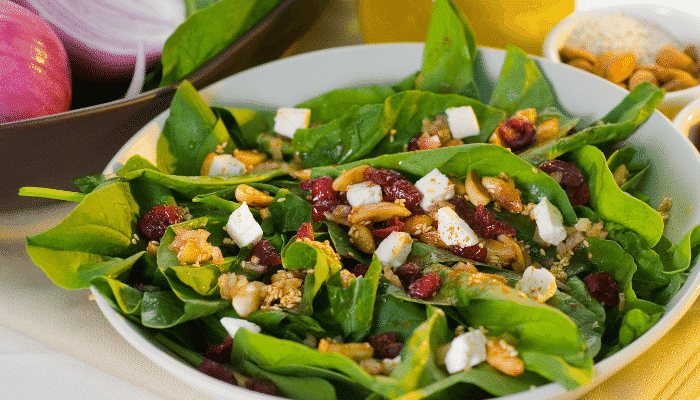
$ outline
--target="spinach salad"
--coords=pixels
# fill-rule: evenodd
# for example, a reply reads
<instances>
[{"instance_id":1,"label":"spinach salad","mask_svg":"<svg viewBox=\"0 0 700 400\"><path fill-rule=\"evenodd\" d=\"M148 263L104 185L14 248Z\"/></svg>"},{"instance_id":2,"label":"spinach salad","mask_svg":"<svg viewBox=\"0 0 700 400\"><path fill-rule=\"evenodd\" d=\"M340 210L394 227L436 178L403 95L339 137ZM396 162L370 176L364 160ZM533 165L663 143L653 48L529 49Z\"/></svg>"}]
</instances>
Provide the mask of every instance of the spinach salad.
<instances>
[{"instance_id":1,"label":"spinach salad","mask_svg":"<svg viewBox=\"0 0 700 400\"><path fill-rule=\"evenodd\" d=\"M20 193L80 202L64 221L26 240L29 256L56 284L69 289L94 287L115 309L198 370L249 389L296 399L484 398L518 393L554 381L571 390L592 380L593 364L628 345L656 323L685 280L700 248L700 227L693 228L675 245L662 235L669 204L653 205L639 189L652 164L635 160L635 148L614 146L635 132L660 102L664 92L650 85L639 85L600 121L589 124L565 113L536 62L514 47L508 48L501 74L489 92L477 78L478 50L467 21L448 0L435 1L421 70L394 85L334 90L297 105L309 122L286 137L275 132L281 110L251 110L207 105L187 81L179 86L157 144L157 165L136 154L112 176L96 175L74 179L80 193L25 187Z\"/></svg>"}]
</instances>

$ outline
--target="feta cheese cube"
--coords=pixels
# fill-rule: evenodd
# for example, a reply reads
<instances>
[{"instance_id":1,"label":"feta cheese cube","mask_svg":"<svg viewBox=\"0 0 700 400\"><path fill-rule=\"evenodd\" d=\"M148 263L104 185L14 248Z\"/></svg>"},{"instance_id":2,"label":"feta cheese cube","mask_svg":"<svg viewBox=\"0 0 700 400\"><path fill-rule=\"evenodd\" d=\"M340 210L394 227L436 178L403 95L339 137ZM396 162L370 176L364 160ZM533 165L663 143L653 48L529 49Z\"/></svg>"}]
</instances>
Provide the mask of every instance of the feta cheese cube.
<instances>
[{"instance_id":1,"label":"feta cheese cube","mask_svg":"<svg viewBox=\"0 0 700 400\"><path fill-rule=\"evenodd\" d=\"M244 319L228 317L223 317L220 321L223 326L231 337L234 337L237 331L241 328L253 333L260 333L262 328L258 325L248 321Z\"/></svg>"},{"instance_id":2,"label":"feta cheese cube","mask_svg":"<svg viewBox=\"0 0 700 400\"><path fill-rule=\"evenodd\" d=\"M447 200L453 197L455 192L454 184L450 180L436 168L430 172L416 182L415 187L422 193L423 197L420 203L421 208L427 211L442 201Z\"/></svg>"},{"instance_id":3,"label":"feta cheese cube","mask_svg":"<svg viewBox=\"0 0 700 400\"><path fill-rule=\"evenodd\" d=\"M207 176L237 176L245 173L246 169L245 165L230 154L221 154L213 157Z\"/></svg>"},{"instance_id":4,"label":"feta cheese cube","mask_svg":"<svg viewBox=\"0 0 700 400\"><path fill-rule=\"evenodd\" d=\"M451 107L446 109L445 112L450 130L453 138L458 139L462 139L466 137L479 135L480 131L480 128L475 114L471 106L463 106L459 107Z\"/></svg>"},{"instance_id":5,"label":"feta cheese cube","mask_svg":"<svg viewBox=\"0 0 700 400\"><path fill-rule=\"evenodd\" d=\"M531 212L531 216L535 219L540 238L547 243L556 246L566 238L567 234L563 224L563 217L560 211L543 196Z\"/></svg>"},{"instance_id":6,"label":"feta cheese cube","mask_svg":"<svg viewBox=\"0 0 700 400\"><path fill-rule=\"evenodd\" d=\"M261 227L255 219L250 211L246 202L243 202L243 204L231 214L224 228L239 247L244 247L256 243L262 238L263 232Z\"/></svg>"},{"instance_id":7,"label":"feta cheese cube","mask_svg":"<svg viewBox=\"0 0 700 400\"><path fill-rule=\"evenodd\" d=\"M466 247L478 244L478 238L476 234L467 223L467 222L460 218L452 208L446 206L439 209L437 213L438 229L437 228L438 234L443 242L448 246L457 245Z\"/></svg>"},{"instance_id":8,"label":"feta cheese cube","mask_svg":"<svg viewBox=\"0 0 700 400\"><path fill-rule=\"evenodd\" d=\"M297 129L304 129L309 127L311 110L303 108L287 108L283 107L278 109L274 120L275 122L273 130L279 134L292 139Z\"/></svg>"},{"instance_id":9,"label":"feta cheese cube","mask_svg":"<svg viewBox=\"0 0 700 400\"><path fill-rule=\"evenodd\" d=\"M516 288L520 290L533 299L540 303L544 303L556 293L557 289L556 280L548 269L530 266L524 271L523 276L516 284Z\"/></svg>"},{"instance_id":10,"label":"feta cheese cube","mask_svg":"<svg viewBox=\"0 0 700 400\"><path fill-rule=\"evenodd\" d=\"M487 339L482 330L471 330L456 337L452 341L445 357L445 363L448 373L453 374L461 371L466 368L474 366L486 360L486 347Z\"/></svg>"},{"instance_id":11,"label":"feta cheese cube","mask_svg":"<svg viewBox=\"0 0 700 400\"><path fill-rule=\"evenodd\" d=\"M370 181L366 181L360 183L349 185L347 189L346 196L349 204L353 207L370 204L378 203L382 201L382 187Z\"/></svg>"},{"instance_id":12,"label":"feta cheese cube","mask_svg":"<svg viewBox=\"0 0 700 400\"><path fill-rule=\"evenodd\" d=\"M381 242L375 251L375 253L381 263L386 264L394 268L397 268L406 263L406 261L411 251L413 241L409 233L394 231Z\"/></svg>"}]
</instances>

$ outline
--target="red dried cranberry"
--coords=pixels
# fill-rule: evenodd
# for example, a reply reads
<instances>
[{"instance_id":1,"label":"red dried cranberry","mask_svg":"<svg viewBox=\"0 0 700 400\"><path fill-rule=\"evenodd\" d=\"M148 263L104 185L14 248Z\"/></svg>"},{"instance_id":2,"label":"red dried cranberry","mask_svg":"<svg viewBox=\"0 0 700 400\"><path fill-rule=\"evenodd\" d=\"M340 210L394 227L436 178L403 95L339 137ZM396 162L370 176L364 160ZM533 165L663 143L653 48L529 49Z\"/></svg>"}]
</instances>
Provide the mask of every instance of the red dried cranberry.
<instances>
[{"instance_id":1,"label":"red dried cranberry","mask_svg":"<svg viewBox=\"0 0 700 400\"><path fill-rule=\"evenodd\" d=\"M420 203L423 197L422 193L412 183L404 179L396 180L386 185L383 185L384 195L384 201L392 202L398 199L404 199L406 207L411 210L420 209Z\"/></svg>"},{"instance_id":2,"label":"red dried cranberry","mask_svg":"<svg viewBox=\"0 0 700 400\"><path fill-rule=\"evenodd\" d=\"M204 354L204 357L213 361L223 364L229 363L232 349L233 338L229 335L222 342L218 344L213 344L208 346Z\"/></svg>"},{"instance_id":3,"label":"red dried cranberry","mask_svg":"<svg viewBox=\"0 0 700 400\"><path fill-rule=\"evenodd\" d=\"M374 350L374 358L384 359L387 358L392 359L398 356L403 348L403 344L399 340L398 332L387 332L385 333L369 337L368 342Z\"/></svg>"},{"instance_id":4,"label":"red dried cranberry","mask_svg":"<svg viewBox=\"0 0 700 400\"><path fill-rule=\"evenodd\" d=\"M332 201L336 202L338 201L336 192L332 188L333 179L329 176L323 176L315 179L311 187L312 203L315 203L323 201Z\"/></svg>"},{"instance_id":5,"label":"red dried cranberry","mask_svg":"<svg viewBox=\"0 0 700 400\"><path fill-rule=\"evenodd\" d=\"M408 289L408 295L413 298L425 300L434 296L441 286L441 277L435 273L430 272L412 283Z\"/></svg>"},{"instance_id":6,"label":"red dried cranberry","mask_svg":"<svg viewBox=\"0 0 700 400\"><path fill-rule=\"evenodd\" d=\"M305 239L314 240L314 232L312 224L309 222L304 222L298 229L296 235L296 239L301 240Z\"/></svg>"},{"instance_id":7,"label":"red dried cranberry","mask_svg":"<svg viewBox=\"0 0 700 400\"><path fill-rule=\"evenodd\" d=\"M420 132L410 139L407 145L407 151L413 151L420 150L418 143L422 135L422 132Z\"/></svg>"},{"instance_id":8,"label":"red dried cranberry","mask_svg":"<svg viewBox=\"0 0 700 400\"><path fill-rule=\"evenodd\" d=\"M265 239L261 239L256 243L248 257L249 262L253 256L258 257L258 263L269 267L274 266L281 264L281 257L279 253L271 244L269 240Z\"/></svg>"},{"instance_id":9,"label":"red dried cranberry","mask_svg":"<svg viewBox=\"0 0 700 400\"><path fill-rule=\"evenodd\" d=\"M138 220L137 225L140 235L149 241L158 241L162 238L168 226L178 223L183 221L184 212L181 208L173 205L166 205L163 204L155 206L148 211Z\"/></svg>"},{"instance_id":10,"label":"red dried cranberry","mask_svg":"<svg viewBox=\"0 0 700 400\"><path fill-rule=\"evenodd\" d=\"M590 296L598 301L605 307L614 307L618 305L619 301L620 286L609 272L602 271L591 274L583 279Z\"/></svg>"},{"instance_id":11,"label":"red dried cranberry","mask_svg":"<svg viewBox=\"0 0 700 400\"><path fill-rule=\"evenodd\" d=\"M365 180L368 180L383 187L398 180L407 180L404 176L398 172L388 169L377 169L372 167L368 167L364 172L364 176Z\"/></svg>"},{"instance_id":12,"label":"red dried cranberry","mask_svg":"<svg viewBox=\"0 0 700 400\"><path fill-rule=\"evenodd\" d=\"M321 201L312 204L312 222L319 222L323 221L327 219L325 213L332 213L338 205L338 202L334 201Z\"/></svg>"},{"instance_id":13,"label":"red dried cranberry","mask_svg":"<svg viewBox=\"0 0 700 400\"><path fill-rule=\"evenodd\" d=\"M546 173L559 183L565 191L572 205L587 205L590 198L590 191L584 176L574 163L554 159L543 162L539 167L542 171Z\"/></svg>"},{"instance_id":14,"label":"red dried cranberry","mask_svg":"<svg viewBox=\"0 0 700 400\"><path fill-rule=\"evenodd\" d=\"M475 222L474 216L475 212L475 208L472 204L467 202L460 196L454 197L447 201L455 206L455 211L459 217L468 223L470 227L474 228Z\"/></svg>"},{"instance_id":15,"label":"red dried cranberry","mask_svg":"<svg viewBox=\"0 0 700 400\"><path fill-rule=\"evenodd\" d=\"M373 235L383 239L389 236L393 231L401 232L406 224L397 216L395 216L381 224L382 225L371 230Z\"/></svg>"},{"instance_id":16,"label":"red dried cranberry","mask_svg":"<svg viewBox=\"0 0 700 400\"><path fill-rule=\"evenodd\" d=\"M369 265L365 263L358 263L351 271L356 277L365 276L369 268Z\"/></svg>"},{"instance_id":17,"label":"red dried cranberry","mask_svg":"<svg viewBox=\"0 0 700 400\"><path fill-rule=\"evenodd\" d=\"M576 166L574 163L555 159L547 160L540 164L539 169L551 176L559 183L563 186L577 186L585 183L585 179L581 171Z\"/></svg>"},{"instance_id":18,"label":"red dried cranberry","mask_svg":"<svg viewBox=\"0 0 700 400\"><path fill-rule=\"evenodd\" d=\"M239 385L236 378L232 371L231 371L223 365L214 361L206 359L197 367L198 371L215 378L233 385Z\"/></svg>"},{"instance_id":19,"label":"red dried cranberry","mask_svg":"<svg viewBox=\"0 0 700 400\"><path fill-rule=\"evenodd\" d=\"M500 123L497 129L498 135L505 145L505 146L514 150L518 150L523 148L534 142L535 136L535 127L529 120L519 117L511 117Z\"/></svg>"},{"instance_id":20,"label":"red dried cranberry","mask_svg":"<svg viewBox=\"0 0 700 400\"><path fill-rule=\"evenodd\" d=\"M467 246L463 246L455 245L449 247L450 252L458 256L479 262L486 262L488 252L486 248L482 247L478 245Z\"/></svg>"},{"instance_id":21,"label":"red dried cranberry","mask_svg":"<svg viewBox=\"0 0 700 400\"><path fill-rule=\"evenodd\" d=\"M300 183L300 189L305 190L311 190L312 186L316 179L309 179L305 180L301 180Z\"/></svg>"},{"instance_id":22,"label":"red dried cranberry","mask_svg":"<svg viewBox=\"0 0 700 400\"><path fill-rule=\"evenodd\" d=\"M394 271L400 280L404 288L408 288L414 282L419 279L422 275L422 269L415 263L408 263L399 267Z\"/></svg>"},{"instance_id":23,"label":"red dried cranberry","mask_svg":"<svg viewBox=\"0 0 700 400\"><path fill-rule=\"evenodd\" d=\"M272 381L266 378L260 377L252 377L246 381L245 385L246 389L265 394L270 395L278 395L277 387Z\"/></svg>"},{"instance_id":24,"label":"red dried cranberry","mask_svg":"<svg viewBox=\"0 0 700 400\"><path fill-rule=\"evenodd\" d=\"M510 236L515 236L516 232L514 228L508 223L497 219L493 213L483 205L479 205L476 209L474 216L478 230L481 236L486 238L495 239L501 234L504 234Z\"/></svg>"}]
</instances>

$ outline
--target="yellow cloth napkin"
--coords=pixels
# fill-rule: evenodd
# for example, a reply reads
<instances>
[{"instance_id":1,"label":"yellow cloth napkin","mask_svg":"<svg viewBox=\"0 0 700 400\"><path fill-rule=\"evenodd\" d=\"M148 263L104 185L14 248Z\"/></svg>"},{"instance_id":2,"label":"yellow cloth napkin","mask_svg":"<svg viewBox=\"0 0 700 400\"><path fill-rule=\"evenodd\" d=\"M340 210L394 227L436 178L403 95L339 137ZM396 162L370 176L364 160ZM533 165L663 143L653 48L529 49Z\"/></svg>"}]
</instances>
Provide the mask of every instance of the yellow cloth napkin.
<instances>
[{"instance_id":1,"label":"yellow cloth napkin","mask_svg":"<svg viewBox=\"0 0 700 400\"><path fill-rule=\"evenodd\" d=\"M620 400L624 399L647 400L693 400L700 399L700 300L698 300L672 329L638 358L580 398L580 400Z\"/></svg>"}]
</instances>

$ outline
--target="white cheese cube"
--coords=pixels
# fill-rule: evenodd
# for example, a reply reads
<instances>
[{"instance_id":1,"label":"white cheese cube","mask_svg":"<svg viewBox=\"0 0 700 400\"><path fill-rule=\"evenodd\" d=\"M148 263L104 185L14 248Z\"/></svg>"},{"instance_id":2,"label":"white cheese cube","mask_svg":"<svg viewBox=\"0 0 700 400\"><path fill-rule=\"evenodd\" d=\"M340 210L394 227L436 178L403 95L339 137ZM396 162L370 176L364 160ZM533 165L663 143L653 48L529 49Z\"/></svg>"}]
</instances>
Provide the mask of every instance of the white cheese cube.
<instances>
[{"instance_id":1,"label":"white cheese cube","mask_svg":"<svg viewBox=\"0 0 700 400\"><path fill-rule=\"evenodd\" d=\"M221 154L213 157L211 164L209 168L208 176L237 176L245 173L246 169L245 165L230 154Z\"/></svg>"},{"instance_id":2,"label":"white cheese cube","mask_svg":"<svg viewBox=\"0 0 700 400\"><path fill-rule=\"evenodd\" d=\"M397 268L406 263L406 261L411 251L413 241L409 233L394 231L381 242L375 251L375 253L381 263L386 264L394 268Z\"/></svg>"},{"instance_id":3,"label":"white cheese cube","mask_svg":"<svg viewBox=\"0 0 700 400\"><path fill-rule=\"evenodd\" d=\"M532 217L535 219L539 235L544 242L556 246L566 238L567 234L563 224L563 217L560 211L543 196L531 212Z\"/></svg>"},{"instance_id":4,"label":"white cheese cube","mask_svg":"<svg viewBox=\"0 0 700 400\"><path fill-rule=\"evenodd\" d=\"M466 247L478 244L478 238L476 234L467 223L467 222L460 218L452 208L446 206L439 209L437 213L438 229L437 228L438 234L443 242L448 246L457 245Z\"/></svg>"},{"instance_id":5,"label":"white cheese cube","mask_svg":"<svg viewBox=\"0 0 700 400\"><path fill-rule=\"evenodd\" d=\"M556 293L557 289L556 280L549 270L542 268L538 268L531 266L524 271L523 276L516 284L516 288L520 290L533 299L540 303L544 303Z\"/></svg>"},{"instance_id":6,"label":"white cheese cube","mask_svg":"<svg viewBox=\"0 0 700 400\"><path fill-rule=\"evenodd\" d=\"M415 187L422 193L423 197L420 203L421 208L427 211L442 201L447 200L453 197L455 190L454 185L447 176L443 174L437 169L434 169L416 182Z\"/></svg>"},{"instance_id":7,"label":"white cheese cube","mask_svg":"<svg viewBox=\"0 0 700 400\"><path fill-rule=\"evenodd\" d=\"M446 109L445 112L450 130L453 138L458 139L462 139L466 137L479 135L480 131L480 128L475 114L471 106L463 106L459 107L451 107Z\"/></svg>"},{"instance_id":8,"label":"white cheese cube","mask_svg":"<svg viewBox=\"0 0 700 400\"><path fill-rule=\"evenodd\" d=\"M309 127L311 110L303 108L283 108L278 109L274 120L275 122L273 130L279 134L292 139L297 129L304 129Z\"/></svg>"},{"instance_id":9,"label":"white cheese cube","mask_svg":"<svg viewBox=\"0 0 700 400\"><path fill-rule=\"evenodd\" d=\"M487 339L482 330L471 330L458 336L453 339L446 354L445 363L447 369L450 375L461 371L468 367L474 366L486 360L486 347Z\"/></svg>"},{"instance_id":10,"label":"white cheese cube","mask_svg":"<svg viewBox=\"0 0 700 400\"><path fill-rule=\"evenodd\" d=\"M263 232L261 227L255 219L249 209L246 202L243 202L243 204L231 214L227 223L224 228L239 247L244 247L256 243L262 238Z\"/></svg>"},{"instance_id":11,"label":"white cheese cube","mask_svg":"<svg viewBox=\"0 0 700 400\"><path fill-rule=\"evenodd\" d=\"M247 330L252 333L260 333L262 328L258 325L248 321L244 319L228 317L223 317L220 321L223 326L231 337L234 337L237 331L242 328Z\"/></svg>"},{"instance_id":12,"label":"white cheese cube","mask_svg":"<svg viewBox=\"0 0 700 400\"><path fill-rule=\"evenodd\" d=\"M382 187L370 181L366 181L356 184L349 185L347 189L346 196L349 204L353 207L370 204L378 203L382 201Z\"/></svg>"}]
</instances>

